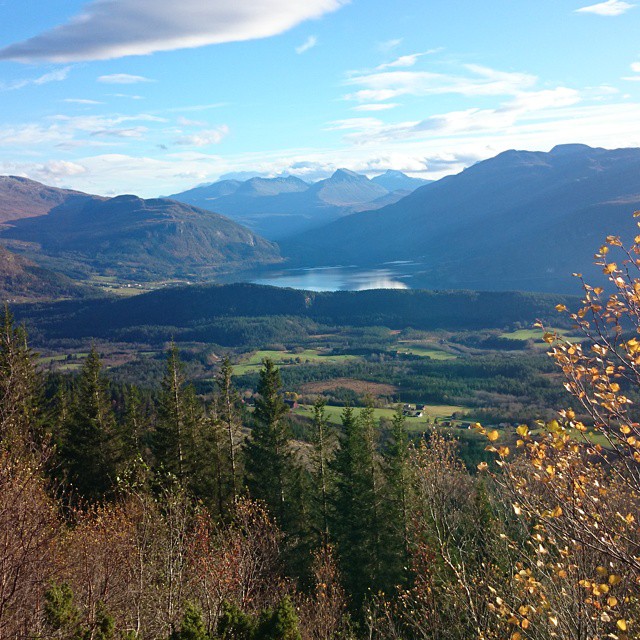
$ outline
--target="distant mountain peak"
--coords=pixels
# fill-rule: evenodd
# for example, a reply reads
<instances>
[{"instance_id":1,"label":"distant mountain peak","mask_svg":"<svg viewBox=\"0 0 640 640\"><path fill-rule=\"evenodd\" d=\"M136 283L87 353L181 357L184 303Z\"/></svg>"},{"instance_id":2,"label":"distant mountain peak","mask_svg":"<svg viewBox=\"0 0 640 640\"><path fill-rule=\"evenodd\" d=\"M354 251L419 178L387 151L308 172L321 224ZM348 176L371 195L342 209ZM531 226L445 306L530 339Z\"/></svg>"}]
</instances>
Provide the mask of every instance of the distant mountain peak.
<instances>
[{"instance_id":1,"label":"distant mountain peak","mask_svg":"<svg viewBox=\"0 0 640 640\"><path fill-rule=\"evenodd\" d=\"M330 180L357 180L362 181L363 179L368 180L365 176L344 168L338 168L333 174L330 178Z\"/></svg>"},{"instance_id":2,"label":"distant mountain peak","mask_svg":"<svg viewBox=\"0 0 640 640\"><path fill-rule=\"evenodd\" d=\"M588 152L596 150L596 148L591 147L585 144L575 143L571 143L567 144L563 144L554 146L549 153L553 155L565 155Z\"/></svg>"},{"instance_id":3,"label":"distant mountain peak","mask_svg":"<svg viewBox=\"0 0 640 640\"><path fill-rule=\"evenodd\" d=\"M391 192L396 191L412 191L433 181L418 178L414 178L398 170L389 169L383 173L372 178L371 182L383 187Z\"/></svg>"}]
</instances>

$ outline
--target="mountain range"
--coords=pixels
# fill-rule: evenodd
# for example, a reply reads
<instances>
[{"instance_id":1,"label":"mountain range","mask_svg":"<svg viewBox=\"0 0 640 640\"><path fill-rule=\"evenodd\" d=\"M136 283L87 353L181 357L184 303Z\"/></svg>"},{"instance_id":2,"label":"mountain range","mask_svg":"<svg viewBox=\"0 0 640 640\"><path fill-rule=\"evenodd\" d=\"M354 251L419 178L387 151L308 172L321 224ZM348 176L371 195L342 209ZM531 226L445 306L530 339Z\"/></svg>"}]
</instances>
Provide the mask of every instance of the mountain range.
<instances>
[{"instance_id":1,"label":"mountain range","mask_svg":"<svg viewBox=\"0 0 640 640\"><path fill-rule=\"evenodd\" d=\"M293 176L270 178L255 177L245 181L225 180L168 196L174 200L223 214L263 236L276 241L306 230L314 229L357 211L374 210L398 201L418 187L428 183L428 181L408 176L398 171L389 171L372 179L345 169L338 169L330 178L311 184Z\"/></svg>"},{"instance_id":2,"label":"mountain range","mask_svg":"<svg viewBox=\"0 0 640 640\"><path fill-rule=\"evenodd\" d=\"M416 190L398 202L377 210L354 214L308 233L299 234L280 243L282 251L292 265L308 267L345 264L374 265L394 261L413 262L411 286L432 288L515 289L546 291L576 291L570 273L578 271L591 275L597 273L592 264L593 254L609 233L633 239L638 230L631 214L640 206L640 148L608 150L580 145L560 145L548 152L508 151Z\"/></svg>"},{"instance_id":3,"label":"mountain range","mask_svg":"<svg viewBox=\"0 0 640 640\"><path fill-rule=\"evenodd\" d=\"M0 182L0 211L4 212L0 237L6 248L19 252L40 266L83 280L99 275L144 281L171 279L207 278L222 273L277 263L280 259L277 246L223 216L167 199L143 199L130 195L107 198L49 187L23 178L5 177Z\"/></svg>"},{"instance_id":4,"label":"mountain range","mask_svg":"<svg viewBox=\"0 0 640 640\"><path fill-rule=\"evenodd\" d=\"M406 266L407 284L413 288L576 292L577 284L569 274L582 271L589 281L602 275L592 263L593 254L609 234L633 239L638 231L632 212L640 207L640 148L608 150L573 144L557 146L548 153L512 150L476 164L459 173L422 186L407 194L407 190L388 191L387 187L416 185L408 177L393 171L373 179L340 169L329 178L310 185L295 177L226 180L184 193L195 202L210 193L212 206L234 210L236 220L189 203L163 198L145 200L129 194L110 198L50 187L24 178L0 176L0 295L6 297L73 296L73 282L95 283L97 277L140 282L209 281L252 269L259 271L275 266L297 268L350 265L369 268L396 262ZM300 220L320 225L273 243L238 223L236 219L253 217L269 227L270 236L294 229ZM338 218L320 226L325 216ZM258 204L264 213L251 213Z\"/></svg>"}]
</instances>

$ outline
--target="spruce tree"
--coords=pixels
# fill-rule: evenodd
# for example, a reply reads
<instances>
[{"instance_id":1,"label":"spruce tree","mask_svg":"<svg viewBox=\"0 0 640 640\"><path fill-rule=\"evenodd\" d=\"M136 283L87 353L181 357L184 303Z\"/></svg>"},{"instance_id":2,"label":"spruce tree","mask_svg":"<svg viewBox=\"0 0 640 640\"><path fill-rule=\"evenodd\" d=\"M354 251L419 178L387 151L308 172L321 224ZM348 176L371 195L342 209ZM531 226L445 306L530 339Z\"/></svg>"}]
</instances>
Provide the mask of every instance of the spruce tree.
<instances>
[{"instance_id":1,"label":"spruce tree","mask_svg":"<svg viewBox=\"0 0 640 640\"><path fill-rule=\"evenodd\" d=\"M409 521L411 490L409 475L409 439L406 426L406 421L400 405L393 417L390 438L385 454L386 484L386 512L384 520L386 526L382 529L384 538L383 551L385 570L385 580L387 589L400 585L405 582L409 557Z\"/></svg>"},{"instance_id":2,"label":"spruce tree","mask_svg":"<svg viewBox=\"0 0 640 640\"><path fill-rule=\"evenodd\" d=\"M246 446L246 464L247 482L251 496L266 503L268 509L277 519L282 527L286 529L287 524L287 495L293 474L294 464L290 443L290 433L289 424L285 419L288 409L281 396L282 385L279 371L271 359L264 359L257 391L259 396L256 402L254 417L254 425Z\"/></svg>"},{"instance_id":3,"label":"spruce tree","mask_svg":"<svg viewBox=\"0 0 640 640\"><path fill-rule=\"evenodd\" d=\"M35 437L39 378L36 371L33 354L28 346L26 332L23 327L16 327L9 309L6 305L0 319L0 445L4 447L23 447Z\"/></svg>"},{"instance_id":4,"label":"spruce tree","mask_svg":"<svg viewBox=\"0 0 640 640\"><path fill-rule=\"evenodd\" d=\"M165 472L171 473L183 482L193 471L193 460L196 448L196 433L201 414L193 387L186 384L183 365L180 359L176 345L172 343L167 355L167 366L161 385L156 431L154 441L154 452L157 464Z\"/></svg>"},{"instance_id":5,"label":"spruce tree","mask_svg":"<svg viewBox=\"0 0 640 640\"><path fill-rule=\"evenodd\" d=\"M242 426L239 409L240 399L232 381L233 369L228 357L225 357L216 380L218 390L217 401L217 409L218 419L225 432L224 437L225 443L223 448L228 466L226 474L228 498L235 504L239 494L239 460L238 452Z\"/></svg>"},{"instance_id":6,"label":"spruce tree","mask_svg":"<svg viewBox=\"0 0 640 640\"><path fill-rule=\"evenodd\" d=\"M97 350L93 346L83 365L78 379L76 395L65 426L66 436L63 444L62 453L63 462L74 489L83 497L91 499L100 499L114 486L123 456L122 442L111 405L107 384L102 374L102 365Z\"/></svg>"},{"instance_id":7,"label":"spruce tree","mask_svg":"<svg viewBox=\"0 0 640 640\"><path fill-rule=\"evenodd\" d=\"M338 556L347 591L352 595L354 608L360 609L369 590L375 587L376 572L378 563L377 550L377 533L374 529L376 518L376 497L372 480L372 463L370 445L366 431L366 424L356 416L351 407L346 407L342 415L343 434L339 448L332 464L332 469L335 474L335 486L332 498L333 513L332 534L336 542Z\"/></svg>"},{"instance_id":8,"label":"spruce tree","mask_svg":"<svg viewBox=\"0 0 640 640\"><path fill-rule=\"evenodd\" d=\"M315 489L314 502L315 528L319 535L322 546L326 548L329 543L329 502L331 483L329 463L333 456L335 440L335 433L329 426L326 410L326 402L325 398L319 398L315 403L313 408L314 412L312 442L313 447L312 462L312 476Z\"/></svg>"}]
</instances>

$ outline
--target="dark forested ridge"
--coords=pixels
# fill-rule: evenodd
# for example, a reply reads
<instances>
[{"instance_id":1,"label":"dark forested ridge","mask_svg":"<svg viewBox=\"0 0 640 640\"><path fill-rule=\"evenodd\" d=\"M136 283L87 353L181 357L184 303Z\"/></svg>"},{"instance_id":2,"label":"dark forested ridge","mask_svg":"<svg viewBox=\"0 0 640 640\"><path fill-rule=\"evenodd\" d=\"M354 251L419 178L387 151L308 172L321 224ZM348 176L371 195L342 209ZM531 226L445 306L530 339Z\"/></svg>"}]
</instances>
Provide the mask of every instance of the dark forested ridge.
<instances>
[{"instance_id":1,"label":"dark forested ridge","mask_svg":"<svg viewBox=\"0 0 640 640\"><path fill-rule=\"evenodd\" d=\"M197 329L215 323L216 319L285 316L338 325L369 326L376 325L400 329L408 327L419 329L471 329L508 326L518 323L529 325L538 319L556 319L555 305L570 303L570 296L508 292L433 291L411 290L372 290L356 292L312 292L242 283L229 285L201 285L164 289L127 299L109 300L89 300L81 302L17 308L17 314L51 337L109 336L125 329L148 326L177 327Z\"/></svg>"},{"instance_id":2,"label":"dark forested ridge","mask_svg":"<svg viewBox=\"0 0 640 640\"><path fill-rule=\"evenodd\" d=\"M307 234L303 234L281 241L282 252L298 265L317 266L332 264L380 265L387 261L408 260L420 263L423 273L417 278L423 288L454 288L576 292L576 282L570 278L573 271L580 271L593 277L598 273L591 263L594 248L599 246L608 234L633 236L635 224L629 213L640 206L640 148L609 150L577 145L561 145L548 153L511 150L476 164L457 175L449 176L417 190L397 203L378 210L355 214Z\"/></svg>"}]
</instances>

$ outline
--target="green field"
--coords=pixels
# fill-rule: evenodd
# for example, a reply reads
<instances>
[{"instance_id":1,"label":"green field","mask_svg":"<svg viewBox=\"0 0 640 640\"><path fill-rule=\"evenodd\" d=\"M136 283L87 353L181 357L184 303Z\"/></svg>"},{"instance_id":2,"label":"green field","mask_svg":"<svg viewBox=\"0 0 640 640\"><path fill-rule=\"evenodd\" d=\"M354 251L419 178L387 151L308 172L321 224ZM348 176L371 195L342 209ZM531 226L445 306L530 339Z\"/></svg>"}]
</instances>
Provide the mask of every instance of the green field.
<instances>
[{"instance_id":1,"label":"green field","mask_svg":"<svg viewBox=\"0 0 640 640\"><path fill-rule=\"evenodd\" d=\"M316 349L307 349L297 352L266 350L262 350L254 352L233 367L234 371L234 375L242 375L257 372L261 367L262 359L267 358L272 359L278 367L289 366L301 363L309 363L328 364L342 362L350 360L358 359L358 356L350 355L334 355L326 354Z\"/></svg>"},{"instance_id":2,"label":"green field","mask_svg":"<svg viewBox=\"0 0 640 640\"><path fill-rule=\"evenodd\" d=\"M402 354L414 355L421 357L427 357L436 360L449 360L456 359L455 355L447 352L435 349L431 349L422 347L412 346L404 347L397 349L397 353Z\"/></svg>"},{"instance_id":3,"label":"green field","mask_svg":"<svg viewBox=\"0 0 640 640\"><path fill-rule=\"evenodd\" d=\"M519 340L532 340L537 343L543 343L543 336L545 332L541 329L530 328L532 329L521 329L514 331L500 334L500 337L508 339ZM582 341L583 337L568 334L572 333L564 329L550 329L550 331L554 331L562 338L569 341L576 342Z\"/></svg>"},{"instance_id":4,"label":"green field","mask_svg":"<svg viewBox=\"0 0 640 640\"><path fill-rule=\"evenodd\" d=\"M440 418L449 419L454 412L465 412L465 407L450 405L428 405L425 413L425 417L419 418L407 417L406 422L409 429L416 431L424 430L428 426L427 419L432 424L434 418ZM334 424L341 424L341 417L344 407L326 405L325 410L330 422ZM395 413L395 409L391 408L374 408L374 415L376 419L385 418L391 420ZM296 415L304 416L309 418L313 418L313 407L309 405L301 405L292 412Z\"/></svg>"}]
</instances>

